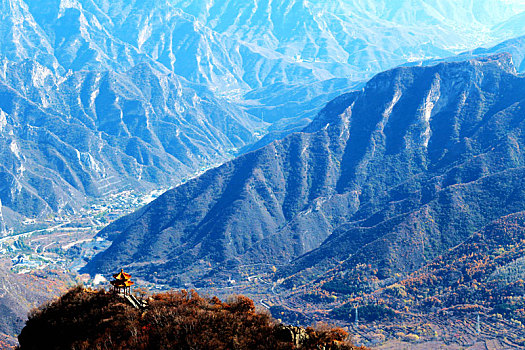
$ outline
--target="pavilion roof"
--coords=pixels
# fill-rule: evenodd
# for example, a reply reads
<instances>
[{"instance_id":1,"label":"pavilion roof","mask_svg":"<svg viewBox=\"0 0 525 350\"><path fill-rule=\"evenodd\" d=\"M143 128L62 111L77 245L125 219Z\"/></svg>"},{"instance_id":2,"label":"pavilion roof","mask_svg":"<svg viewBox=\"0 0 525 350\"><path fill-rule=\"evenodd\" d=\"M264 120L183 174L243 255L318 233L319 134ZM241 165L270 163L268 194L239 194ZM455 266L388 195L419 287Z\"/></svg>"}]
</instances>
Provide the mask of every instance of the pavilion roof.
<instances>
[{"instance_id":1,"label":"pavilion roof","mask_svg":"<svg viewBox=\"0 0 525 350\"><path fill-rule=\"evenodd\" d=\"M113 277L117 280L129 280L131 277L131 275L127 273L124 272L122 268L121 271L118 273L113 275Z\"/></svg>"},{"instance_id":2,"label":"pavilion roof","mask_svg":"<svg viewBox=\"0 0 525 350\"><path fill-rule=\"evenodd\" d=\"M125 280L115 280L109 282L116 287L122 288L124 287L128 287L134 284L134 282L133 281Z\"/></svg>"}]
</instances>

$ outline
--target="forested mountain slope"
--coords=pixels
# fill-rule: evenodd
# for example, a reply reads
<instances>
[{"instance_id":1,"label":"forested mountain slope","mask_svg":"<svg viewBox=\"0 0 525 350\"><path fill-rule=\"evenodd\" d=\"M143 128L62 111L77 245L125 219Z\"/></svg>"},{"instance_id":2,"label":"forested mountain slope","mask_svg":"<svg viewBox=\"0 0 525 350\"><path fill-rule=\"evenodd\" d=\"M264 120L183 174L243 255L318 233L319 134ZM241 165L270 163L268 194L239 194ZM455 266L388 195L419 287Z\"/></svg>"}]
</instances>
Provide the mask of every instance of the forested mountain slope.
<instances>
[{"instance_id":1,"label":"forested mountain slope","mask_svg":"<svg viewBox=\"0 0 525 350\"><path fill-rule=\"evenodd\" d=\"M277 275L293 283L316 276L344 261L348 269L365 261L372 265L378 279L385 279L395 272L408 273L463 240L495 218L520 210L525 200L522 190L521 114L525 81L516 72L509 55L501 55L461 62L443 63L430 67L404 67L378 74L360 91L344 95L331 102L305 130L234 160L166 193L156 201L127 217L122 218L101 232L113 240L112 246L89 262L87 270L93 273L109 271L115 264L129 267L145 277L175 284L235 274L236 266L243 264L271 264L283 266Z\"/></svg>"}]
</instances>

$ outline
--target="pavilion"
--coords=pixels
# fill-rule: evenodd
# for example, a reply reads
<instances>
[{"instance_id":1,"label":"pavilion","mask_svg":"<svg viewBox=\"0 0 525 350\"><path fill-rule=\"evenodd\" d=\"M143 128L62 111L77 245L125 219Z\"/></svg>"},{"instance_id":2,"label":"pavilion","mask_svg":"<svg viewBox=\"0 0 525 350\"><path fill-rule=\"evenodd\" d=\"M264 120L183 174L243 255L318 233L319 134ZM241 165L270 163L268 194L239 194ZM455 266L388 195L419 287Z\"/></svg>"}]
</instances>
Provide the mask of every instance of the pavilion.
<instances>
[{"instance_id":1,"label":"pavilion","mask_svg":"<svg viewBox=\"0 0 525 350\"><path fill-rule=\"evenodd\" d=\"M130 295L131 293L131 287L134 283L134 282L130 280L131 276L130 274L126 273L121 269L122 270L118 273L113 275L114 278L115 279L109 282L112 284L113 288L112 290L116 293L126 295Z\"/></svg>"}]
</instances>

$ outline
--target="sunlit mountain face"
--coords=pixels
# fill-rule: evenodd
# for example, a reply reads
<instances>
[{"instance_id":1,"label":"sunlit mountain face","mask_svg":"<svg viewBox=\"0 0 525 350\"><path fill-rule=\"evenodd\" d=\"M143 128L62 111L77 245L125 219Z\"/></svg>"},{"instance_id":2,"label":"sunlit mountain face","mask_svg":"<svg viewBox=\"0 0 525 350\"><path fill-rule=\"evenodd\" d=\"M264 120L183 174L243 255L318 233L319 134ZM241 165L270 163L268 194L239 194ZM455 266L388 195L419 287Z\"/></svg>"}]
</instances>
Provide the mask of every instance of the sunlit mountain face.
<instances>
[{"instance_id":1,"label":"sunlit mountain face","mask_svg":"<svg viewBox=\"0 0 525 350\"><path fill-rule=\"evenodd\" d=\"M518 14L525 9L524 3L495 1L346 1L342 0L328 1L229 1L198 0L194 1L174 1L176 6L193 15L205 25L222 34L295 59L303 63L315 63L317 67L326 66L331 75L364 77L409 60L440 56L483 45L523 34L523 29L514 24L520 20Z\"/></svg>"}]
</instances>

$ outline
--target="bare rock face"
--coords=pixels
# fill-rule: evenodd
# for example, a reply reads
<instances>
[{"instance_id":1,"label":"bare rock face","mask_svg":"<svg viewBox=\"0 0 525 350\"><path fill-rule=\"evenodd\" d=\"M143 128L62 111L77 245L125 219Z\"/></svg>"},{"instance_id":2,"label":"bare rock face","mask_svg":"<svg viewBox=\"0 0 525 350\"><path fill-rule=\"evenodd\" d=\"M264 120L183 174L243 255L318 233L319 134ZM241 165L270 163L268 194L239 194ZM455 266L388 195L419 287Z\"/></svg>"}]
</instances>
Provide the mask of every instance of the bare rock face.
<instances>
[{"instance_id":1,"label":"bare rock face","mask_svg":"<svg viewBox=\"0 0 525 350\"><path fill-rule=\"evenodd\" d=\"M310 338L305 328L286 325L279 325L275 330L277 338L281 341L290 343L299 348Z\"/></svg>"},{"instance_id":2,"label":"bare rock face","mask_svg":"<svg viewBox=\"0 0 525 350\"><path fill-rule=\"evenodd\" d=\"M5 237L3 236L7 235L7 231L6 226L3 215L2 204L1 199L0 201L0 237Z\"/></svg>"}]
</instances>

